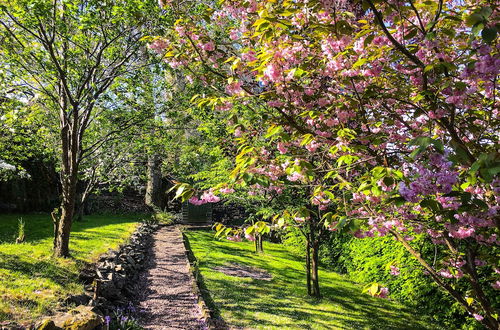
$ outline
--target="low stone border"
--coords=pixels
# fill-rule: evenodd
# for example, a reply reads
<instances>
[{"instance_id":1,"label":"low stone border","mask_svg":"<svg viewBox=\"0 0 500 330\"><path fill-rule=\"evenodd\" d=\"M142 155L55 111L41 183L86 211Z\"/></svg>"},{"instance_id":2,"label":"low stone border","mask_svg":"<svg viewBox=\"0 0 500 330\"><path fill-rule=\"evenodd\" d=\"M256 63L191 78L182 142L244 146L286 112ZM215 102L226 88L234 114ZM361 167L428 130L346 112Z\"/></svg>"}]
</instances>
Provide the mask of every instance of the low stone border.
<instances>
[{"instance_id":1,"label":"low stone border","mask_svg":"<svg viewBox=\"0 0 500 330\"><path fill-rule=\"evenodd\" d=\"M148 252L152 242L152 235L161 225L151 223L141 223L125 243L116 250L111 250L100 256L96 263L90 264L81 271L79 277L80 282L85 284L86 293L69 297L64 301L65 305L75 304L79 306L66 312L57 313L53 316L43 318L35 325L35 329L46 330L68 328L74 326L75 329L90 329L99 328L103 323L102 315L108 315L118 307L125 306L135 294L134 285L139 277L139 273L144 269Z\"/></svg>"},{"instance_id":2,"label":"low stone border","mask_svg":"<svg viewBox=\"0 0 500 330\"><path fill-rule=\"evenodd\" d=\"M183 231L185 229L189 230L193 230L197 228L180 228L185 250L187 265L189 269L189 274L191 281L192 290L197 300L202 313L202 316L205 322L209 329L230 329L221 317L217 317L215 311L209 308L205 300L201 287L202 280L202 276L199 270L198 266L198 262L194 254L191 249L189 241Z\"/></svg>"},{"instance_id":3,"label":"low stone border","mask_svg":"<svg viewBox=\"0 0 500 330\"><path fill-rule=\"evenodd\" d=\"M111 250L101 256L95 266L95 275L92 283L93 291L93 296L89 304L96 307L106 315L117 307L124 306L135 296L135 285L139 277L139 274L144 270L150 247L152 243L152 234L161 226L157 224L142 223L130 237L127 244L123 245L117 250Z\"/></svg>"}]
</instances>

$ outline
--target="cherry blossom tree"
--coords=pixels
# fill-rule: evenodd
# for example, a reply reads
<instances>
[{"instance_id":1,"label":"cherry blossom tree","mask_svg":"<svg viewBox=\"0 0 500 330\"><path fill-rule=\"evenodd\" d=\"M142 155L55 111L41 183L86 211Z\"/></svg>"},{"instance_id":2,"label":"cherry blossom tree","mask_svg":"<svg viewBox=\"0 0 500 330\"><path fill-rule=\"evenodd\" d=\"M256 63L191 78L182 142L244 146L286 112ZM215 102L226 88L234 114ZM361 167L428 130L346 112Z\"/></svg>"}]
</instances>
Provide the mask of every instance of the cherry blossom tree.
<instances>
[{"instance_id":1,"label":"cherry blossom tree","mask_svg":"<svg viewBox=\"0 0 500 330\"><path fill-rule=\"evenodd\" d=\"M300 185L308 192L311 208L323 227L333 230L350 230L357 238L391 235L411 253L437 285L447 292L472 316L489 329L498 329L498 291L500 287L500 270L498 265L500 184L498 75L500 68L498 34L499 24L497 8L487 1L419 1L365 0L358 3L330 0L280 1L228 0L212 4L168 1L165 5L178 19L174 30L155 40L151 45L171 67L186 71L190 79L202 80L214 92L194 99L200 106L226 113L240 147L228 189L238 188L242 183L277 193L294 185ZM423 235L437 247L435 255L422 255L412 241L415 235ZM299 215L284 212L276 214L274 227L293 225ZM197 202L194 191L184 184L178 194ZM201 196L201 201L215 201L218 187ZM197 11L203 19L195 20L189 13ZM373 295L388 295L384 287Z\"/></svg>"}]
</instances>

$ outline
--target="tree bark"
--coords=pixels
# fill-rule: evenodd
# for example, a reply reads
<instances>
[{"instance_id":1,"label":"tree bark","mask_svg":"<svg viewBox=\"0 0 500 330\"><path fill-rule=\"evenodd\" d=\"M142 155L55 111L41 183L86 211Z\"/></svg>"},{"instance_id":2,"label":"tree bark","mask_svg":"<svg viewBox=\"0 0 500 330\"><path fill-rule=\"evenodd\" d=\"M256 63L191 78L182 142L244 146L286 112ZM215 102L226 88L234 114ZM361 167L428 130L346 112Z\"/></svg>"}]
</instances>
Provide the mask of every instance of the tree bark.
<instances>
[{"instance_id":1,"label":"tree bark","mask_svg":"<svg viewBox=\"0 0 500 330\"><path fill-rule=\"evenodd\" d=\"M75 132L77 126L75 121L71 130L66 125L61 131L62 153L62 166L61 175L62 191L61 214L58 219L56 236L54 244L54 255L60 257L69 257L69 242L70 234L74 213L76 200L78 164L77 154L79 145L78 136Z\"/></svg>"},{"instance_id":2,"label":"tree bark","mask_svg":"<svg viewBox=\"0 0 500 330\"><path fill-rule=\"evenodd\" d=\"M310 252L310 239L309 234L307 234L306 241L306 273L307 291L309 296L313 295L312 294L311 285L311 271Z\"/></svg>"},{"instance_id":3,"label":"tree bark","mask_svg":"<svg viewBox=\"0 0 500 330\"><path fill-rule=\"evenodd\" d=\"M147 184L146 188L145 201L146 205L153 209L164 209L164 202L162 184L161 161L158 156L155 154L148 157L147 170Z\"/></svg>"},{"instance_id":4,"label":"tree bark","mask_svg":"<svg viewBox=\"0 0 500 330\"><path fill-rule=\"evenodd\" d=\"M61 216L60 216L57 230L57 234L55 242L54 254L59 257L69 257L69 242L70 234L73 218L74 208L75 204L76 190L76 181L73 183L69 183L65 190L64 186L62 191L67 190L66 196L63 196L63 200L61 206Z\"/></svg>"},{"instance_id":5,"label":"tree bark","mask_svg":"<svg viewBox=\"0 0 500 330\"><path fill-rule=\"evenodd\" d=\"M319 261L319 243L317 240L313 240L312 245L311 271L312 292L311 296L318 298L322 297L321 296L319 284L319 277L318 273Z\"/></svg>"}]
</instances>

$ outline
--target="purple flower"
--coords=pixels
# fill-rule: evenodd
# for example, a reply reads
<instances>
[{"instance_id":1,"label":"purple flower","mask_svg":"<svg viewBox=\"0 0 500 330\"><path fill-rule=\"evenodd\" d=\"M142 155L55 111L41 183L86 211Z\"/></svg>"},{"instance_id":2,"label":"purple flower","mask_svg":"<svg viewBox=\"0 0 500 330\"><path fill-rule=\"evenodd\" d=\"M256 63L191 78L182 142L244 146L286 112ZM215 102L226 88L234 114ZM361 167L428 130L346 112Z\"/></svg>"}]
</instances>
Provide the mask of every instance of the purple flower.
<instances>
[{"instance_id":1,"label":"purple flower","mask_svg":"<svg viewBox=\"0 0 500 330\"><path fill-rule=\"evenodd\" d=\"M112 318L108 315L106 315L105 318L106 325L109 326L111 319Z\"/></svg>"}]
</instances>

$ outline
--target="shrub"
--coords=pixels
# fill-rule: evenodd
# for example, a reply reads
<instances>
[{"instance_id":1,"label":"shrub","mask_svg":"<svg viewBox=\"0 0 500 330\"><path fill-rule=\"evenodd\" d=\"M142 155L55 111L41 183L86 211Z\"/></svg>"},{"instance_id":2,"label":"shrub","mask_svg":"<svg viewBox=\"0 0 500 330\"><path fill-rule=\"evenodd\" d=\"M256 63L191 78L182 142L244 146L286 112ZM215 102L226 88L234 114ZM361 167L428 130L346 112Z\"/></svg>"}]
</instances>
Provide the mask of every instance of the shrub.
<instances>
[{"instance_id":1,"label":"shrub","mask_svg":"<svg viewBox=\"0 0 500 330\"><path fill-rule=\"evenodd\" d=\"M362 284L377 282L389 288L389 297L415 310L420 314L430 316L438 323L442 324L448 328L456 328L470 329L479 325L466 322L466 313L454 300L440 290L430 277L424 273L423 269L420 265L401 245L396 243L390 236L359 239L353 238L352 235L332 232L323 241L320 251L320 260L323 266L333 271L346 274L350 279ZM293 254L299 257L305 257L305 244L304 239L298 230L289 230L282 238L283 242ZM432 252L434 248L432 244L425 242L422 237L417 236L414 241L416 245L421 246L421 251L427 253ZM393 265L394 273L400 272L397 276L391 274L391 266Z\"/></svg>"},{"instance_id":2,"label":"shrub","mask_svg":"<svg viewBox=\"0 0 500 330\"><path fill-rule=\"evenodd\" d=\"M322 262L334 270L346 273L354 281L365 284L373 282L381 283L389 288L390 298L398 301L414 309L419 313L431 316L439 323L451 328L469 328L474 326L470 324L463 324L466 320L466 312L450 297L441 291L420 265L406 250L401 244L397 244L391 236L357 239L347 235L338 234L330 237L322 247ZM421 252L428 255L434 251L434 246L417 235L413 243L420 248Z\"/></svg>"},{"instance_id":3,"label":"shrub","mask_svg":"<svg viewBox=\"0 0 500 330\"><path fill-rule=\"evenodd\" d=\"M166 225L170 225L174 224L175 216L175 215L169 212L157 211L152 215L152 219L157 223Z\"/></svg>"},{"instance_id":4,"label":"shrub","mask_svg":"<svg viewBox=\"0 0 500 330\"><path fill-rule=\"evenodd\" d=\"M18 244L24 242L25 240L25 223L21 217L18 221L18 235L16 239L16 243Z\"/></svg>"}]
</instances>

